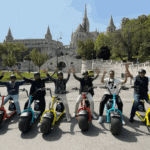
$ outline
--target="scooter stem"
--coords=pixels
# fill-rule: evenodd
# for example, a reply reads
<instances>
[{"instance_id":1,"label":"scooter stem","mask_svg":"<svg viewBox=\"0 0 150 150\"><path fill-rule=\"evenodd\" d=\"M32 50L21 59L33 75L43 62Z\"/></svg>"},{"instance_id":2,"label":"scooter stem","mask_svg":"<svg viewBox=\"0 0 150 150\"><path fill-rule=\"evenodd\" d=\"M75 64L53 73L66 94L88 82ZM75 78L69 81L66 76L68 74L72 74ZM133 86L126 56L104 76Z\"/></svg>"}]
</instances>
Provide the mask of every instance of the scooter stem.
<instances>
[{"instance_id":1,"label":"scooter stem","mask_svg":"<svg viewBox=\"0 0 150 150\"><path fill-rule=\"evenodd\" d=\"M85 93L83 93L83 105L85 108Z\"/></svg>"},{"instance_id":2,"label":"scooter stem","mask_svg":"<svg viewBox=\"0 0 150 150\"><path fill-rule=\"evenodd\" d=\"M114 110L115 112L115 108L116 98L115 100L116 95L114 93L113 96L113 102L114 106L113 104Z\"/></svg>"}]
</instances>

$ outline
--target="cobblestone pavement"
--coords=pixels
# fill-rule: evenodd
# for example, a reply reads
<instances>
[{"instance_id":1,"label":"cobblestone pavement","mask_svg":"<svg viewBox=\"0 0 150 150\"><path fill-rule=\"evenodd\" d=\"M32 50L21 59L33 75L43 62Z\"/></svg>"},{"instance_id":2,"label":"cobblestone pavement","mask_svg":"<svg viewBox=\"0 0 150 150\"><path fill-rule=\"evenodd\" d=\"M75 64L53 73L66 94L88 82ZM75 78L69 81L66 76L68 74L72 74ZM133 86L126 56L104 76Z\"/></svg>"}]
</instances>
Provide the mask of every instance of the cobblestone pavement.
<instances>
[{"instance_id":1,"label":"cobblestone pavement","mask_svg":"<svg viewBox=\"0 0 150 150\"><path fill-rule=\"evenodd\" d=\"M16 114L9 119L4 121L0 130L0 141L1 149L6 150L21 150L29 149L44 150L54 149L57 150L85 150L92 150L90 149L97 150L107 150L111 149L120 150L128 150L133 149L148 150L150 135L144 123L140 121L140 120L136 115L134 123L130 123L129 120L130 113L133 101L133 89L130 89L126 91L121 91L120 95L124 105L123 108L123 116L125 123L122 130L121 134L118 136L113 136L109 130L109 125L106 121L106 112L104 112L104 123L100 125L97 120L92 120L92 121L87 132L81 132L78 126L77 120L73 119L68 123L64 114L61 118L56 124L49 135L43 135L40 131L40 125L39 120L35 121L31 131L27 134L23 134L19 131L18 126L18 119ZM71 74L70 79L67 84L67 91L70 91L67 95L68 102L71 115L73 114L75 107L75 103L78 95L78 91L71 90L74 87L79 87L79 82L75 80ZM98 89L100 88L94 90L95 94L93 98L94 100L94 107L95 113L98 117L99 109L99 103L104 93L105 89ZM27 97L25 92L20 92L20 96L19 98L21 109L22 111ZM94 81L94 86L104 86L100 82L101 74L98 79ZM46 109L48 108L48 104L51 100L48 91L46 97ZM47 83L45 87L51 87L52 91L54 91L54 83ZM7 94L5 87L0 87L0 90L3 95ZM29 90L31 85L24 85L19 88L25 88ZM125 86L132 87L128 82ZM8 108L8 102L5 106L5 108ZM148 104L146 104L146 108L148 108Z\"/></svg>"}]
</instances>

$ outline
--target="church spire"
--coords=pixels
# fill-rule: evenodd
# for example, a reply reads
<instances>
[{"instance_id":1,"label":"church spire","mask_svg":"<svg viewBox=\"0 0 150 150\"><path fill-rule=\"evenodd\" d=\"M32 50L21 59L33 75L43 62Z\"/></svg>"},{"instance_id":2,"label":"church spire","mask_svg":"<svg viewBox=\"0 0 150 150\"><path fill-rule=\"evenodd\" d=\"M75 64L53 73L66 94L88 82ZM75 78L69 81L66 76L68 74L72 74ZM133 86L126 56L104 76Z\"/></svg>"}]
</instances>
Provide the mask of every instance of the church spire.
<instances>
[{"instance_id":1,"label":"church spire","mask_svg":"<svg viewBox=\"0 0 150 150\"><path fill-rule=\"evenodd\" d=\"M84 18L87 18L87 14L86 3L85 5L85 11Z\"/></svg>"},{"instance_id":2,"label":"church spire","mask_svg":"<svg viewBox=\"0 0 150 150\"><path fill-rule=\"evenodd\" d=\"M7 36L12 37L11 31L9 26L9 30Z\"/></svg>"},{"instance_id":3,"label":"church spire","mask_svg":"<svg viewBox=\"0 0 150 150\"><path fill-rule=\"evenodd\" d=\"M48 25L47 32L46 34L49 35L50 34L50 30Z\"/></svg>"},{"instance_id":4,"label":"church spire","mask_svg":"<svg viewBox=\"0 0 150 150\"><path fill-rule=\"evenodd\" d=\"M114 24L113 19L111 14L110 23L109 21L109 26L114 26Z\"/></svg>"},{"instance_id":5,"label":"church spire","mask_svg":"<svg viewBox=\"0 0 150 150\"><path fill-rule=\"evenodd\" d=\"M47 32L45 35L45 39L49 40L47 41L52 40L52 36L50 32L49 26L48 25Z\"/></svg>"}]
</instances>

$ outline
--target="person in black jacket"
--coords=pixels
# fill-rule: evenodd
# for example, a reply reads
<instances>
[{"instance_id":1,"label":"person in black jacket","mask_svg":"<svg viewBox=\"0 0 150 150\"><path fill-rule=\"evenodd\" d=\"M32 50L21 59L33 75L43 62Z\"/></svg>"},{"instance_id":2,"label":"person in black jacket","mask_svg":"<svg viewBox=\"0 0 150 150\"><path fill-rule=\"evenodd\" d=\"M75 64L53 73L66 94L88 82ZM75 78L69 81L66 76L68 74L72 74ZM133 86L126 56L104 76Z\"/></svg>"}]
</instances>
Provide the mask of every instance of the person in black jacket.
<instances>
[{"instance_id":1,"label":"person in black jacket","mask_svg":"<svg viewBox=\"0 0 150 150\"><path fill-rule=\"evenodd\" d=\"M84 77L82 78L77 77L75 74L75 69L73 66L73 70L72 68L74 78L80 82L80 89L79 94L80 94L77 99L75 109L75 111L72 117L76 117L77 115L77 110L78 112L79 103L81 102L83 95L82 97L82 92L87 92L87 89L92 86L93 86L93 83L92 82L96 79L98 78L100 72L99 69L96 69L97 76L94 78L89 77L88 75L88 71L86 71L83 73ZM90 91L89 89L89 92L86 96L88 99L90 103L91 116L95 119L97 119L97 118L94 113L94 104L92 96L94 95L94 92L92 88Z\"/></svg>"},{"instance_id":2,"label":"person in black jacket","mask_svg":"<svg viewBox=\"0 0 150 150\"><path fill-rule=\"evenodd\" d=\"M141 69L138 71L138 75L136 77L132 77L134 76L130 74L129 70L127 70L129 77L134 80L134 102L132 107L129 121L132 122L135 120L133 119L135 115L135 113L138 107L140 100L141 99L145 99L145 100L149 105L150 103L148 93L148 84L150 80L150 77L147 77L145 76L146 72L144 69Z\"/></svg>"},{"instance_id":3,"label":"person in black jacket","mask_svg":"<svg viewBox=\"0 0 150 150\"><path fill-rule=\"evenodd\" d=\"M45 82L49 80L49 75L48 73L47 78L41 79L40 77L40 73L38 72L34 73L34 76L35 80L29 79L22 76L18 70L14 69L18 75L22 78L27 82L31 83L30 94L30 95L34 93L37 89L45 87ZM36 92L36 93L32 98L31 104L32 104L34 100L40 100L40 104L41 114L45 111L45 105L46 107L45 101L45 97L46 93L45 90L43 91L40 90ZM27 102L25 104L24 109L27 109L28 104L29 100L27 100ZM54 74L53 72L52 77Z\"/></svg>"}]
</instances>

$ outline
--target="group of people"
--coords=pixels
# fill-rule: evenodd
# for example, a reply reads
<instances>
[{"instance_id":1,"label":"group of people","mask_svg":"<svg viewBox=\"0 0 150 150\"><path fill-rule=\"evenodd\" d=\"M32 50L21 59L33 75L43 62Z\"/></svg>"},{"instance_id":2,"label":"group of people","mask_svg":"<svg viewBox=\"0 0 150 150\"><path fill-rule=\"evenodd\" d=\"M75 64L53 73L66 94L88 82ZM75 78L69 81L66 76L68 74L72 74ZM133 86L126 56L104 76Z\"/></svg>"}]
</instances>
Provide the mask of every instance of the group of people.
<instances>
[{"instance_id":1,"label":"group of people","mask_svg":"<svg viewBox=\"0 0 150 150\"><path fill-rule=\"evenodd\" d=\"M5 85L7 88L8 96L4 98L4 102L3 105L5 105L11 97L13 99L16 107L17 113L19 116L21 113L20 106L18 101L19 97L19 86L25 84L23 83L27 82L31 83L30 94L30 95L34 93L37 89L45 87L45 82L49 80L55 83L55 96L59 96L57 95L60 94L59 97L63 103L65 109L67 121L69 122L71 121L71 117L67 100L66 93L66 84L68 81L70 77L71 69L68 70L68 76L65 80L62 72L58 72L57 68L51 76L49 75L47 70L45 69L43 70L47 77L43 79L41 79L40 74L39 72L35 73L34 76L34 80L23 77L20 72L16 69L14 69L18 75L22 78L23 78L23 81L16 81L16 77L15 75L11 75L10 77L10 81L4 82L0 81L0 85ZM133 77L130 73L128 69L128 64L126 64L125 76L125 80L122 80L115 78L115 74L114 70L110 70L109 73L109 78L104 78L106 73L108 73L104 70L103 75L101 79L101 83L106 84L104 85L108 88L101 99L99 109L99 117L98 122L101 123L103 122L103 114L104 106L110 98L114 98L111 96L116 93L116 102L118 106L118 109L122 112L123 108L123 104L121 99L119 95L118 96L119 85L121 85L127 82L127 77L129 77L134 80L134 102L132 107L129 121L132 122L134 121L135 112L136 112L140 100L141 98L145 99L150 105L150 103L148 95L148 83L150 80L150 76L149 78L145 76L146 72L144 69L141 69L136 77ZM75 69L73 66L72 71L74 78L80 82L80 88L79 95L76 102L74 114L71 116L76 118L79 105L82 99L82 93L87 91L89 87L93 86L93 81L98 78L100 71L99 69L95 69L97 74L95 78L94 76L93 78L88 75L88 71L83 72L83 77L81 78L77 77L75 73ZM44 91L39 91L33 96L31 104L34 100L38 99L40 100L40 104L41 114L45 111L45 105L46 107L45 98L46 93L44 89ZM87 95L86 95L90 103L91 116L95 119L97 119L96 115L94 113L94 103L93 99L94 91L92 88L91 90L89 90ZM28 105L29 99L25 104L24 109L26 109ZM0 76L0 80L2 79L5 73L6 72L2 72L2 75ZM56 72L57 74L57 79L52 77ZM108 91L108 89L111 93L111 95ZM11 92L14 88L14 91L10 93ZM56 103L56 98L55 101Z\"/></svg>"}]
</instances>

